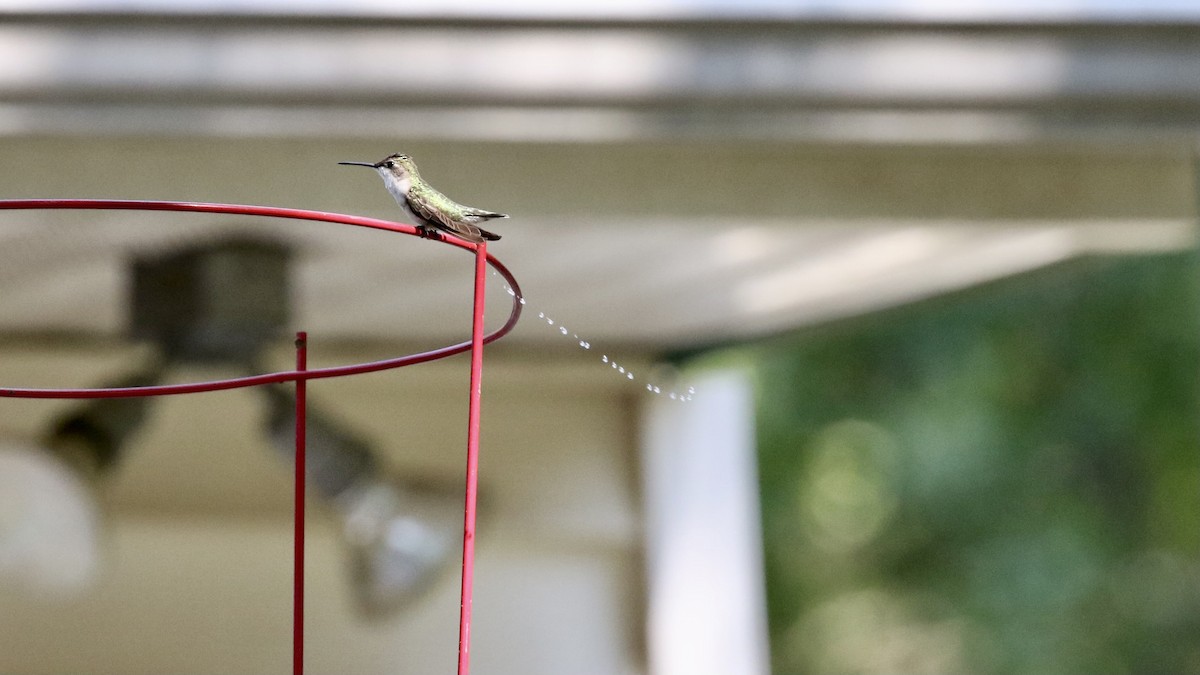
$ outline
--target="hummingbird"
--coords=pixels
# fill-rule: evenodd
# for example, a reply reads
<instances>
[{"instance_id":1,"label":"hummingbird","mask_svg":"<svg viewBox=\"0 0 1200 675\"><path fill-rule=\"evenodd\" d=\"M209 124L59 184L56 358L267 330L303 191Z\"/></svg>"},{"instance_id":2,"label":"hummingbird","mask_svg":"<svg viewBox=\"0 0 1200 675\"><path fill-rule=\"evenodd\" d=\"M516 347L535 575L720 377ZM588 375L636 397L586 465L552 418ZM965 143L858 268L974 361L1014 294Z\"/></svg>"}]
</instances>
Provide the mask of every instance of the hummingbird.
<instances>
[{"instance_id":1,"label":"hummingbird","mask_svg":"<svg viewBox=\"0 0 1200 675\"><path fill-rule=\"evenodd\" d=\"M477 225L493 219L508 218L508 215L462 205L445 196L420 177L416 164L411 157L405 154L393 154L376 163L358 162L339 162L340 165L363 166L375 169L382 178L387 189L408 217L427 234L434 229L439 229L471 242L480 243L486 240L492 241L500 239L500 235L482 229Z\"/></svg>"}]
</instances>

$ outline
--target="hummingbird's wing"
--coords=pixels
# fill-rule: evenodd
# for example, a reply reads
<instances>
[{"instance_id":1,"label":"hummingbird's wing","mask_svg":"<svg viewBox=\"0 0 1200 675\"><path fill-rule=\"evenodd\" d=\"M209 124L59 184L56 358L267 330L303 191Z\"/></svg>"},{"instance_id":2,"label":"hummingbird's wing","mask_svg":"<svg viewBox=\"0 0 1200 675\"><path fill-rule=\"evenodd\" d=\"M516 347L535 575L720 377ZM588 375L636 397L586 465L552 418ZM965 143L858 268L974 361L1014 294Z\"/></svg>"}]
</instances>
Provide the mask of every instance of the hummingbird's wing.
<instances>
[{"instance_id":1,"label":"hummingbird's wing","mask_svg":"<svg viewBox=\"0 0 1200 675\"><path fill-rule=\"evenodd\" d=\"M418 215L434 226L452 233L466 240L478 243L487 240L499 240L500 236L482 229L467 221L467 218L484 220L488 219L482 215L487 214L491 217L508 217L459 205L432 188L418 191L415 187L409 191L408 200L410 208Z\"/></svg>"}]
</instances>

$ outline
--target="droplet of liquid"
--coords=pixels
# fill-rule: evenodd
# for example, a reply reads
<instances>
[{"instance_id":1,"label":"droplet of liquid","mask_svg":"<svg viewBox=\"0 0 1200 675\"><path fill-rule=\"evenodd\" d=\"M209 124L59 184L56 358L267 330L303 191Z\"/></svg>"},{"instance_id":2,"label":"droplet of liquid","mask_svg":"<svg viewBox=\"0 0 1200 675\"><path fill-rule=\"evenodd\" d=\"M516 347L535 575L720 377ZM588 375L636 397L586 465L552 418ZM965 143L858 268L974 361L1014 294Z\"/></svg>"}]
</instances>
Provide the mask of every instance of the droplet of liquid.
<instances>
[{"instance_id":1,"label":"droplet of liquid","mask_svg":"<svg viewBox=\"0 0 1200 675\"><path fill-rule=\"evenodd\" d=\"M556 326L560 335L569 336L576 341L581 349L590 350L592 346L588 340L571 331L564 325L557 325L554 319L546 315L544 311L539 311L537 315L539 319L543 320L550 326ZM631 381L635 379L634 373L619 364L607 354L603 354L600 362L609 364L612 369L623 375L626 379ZM668 393L671 399L683 402L693 400L691 395L696 390L692 387L687 387L688 395L672 391ZM516 289L506 282L503 287L509 295L515 297L522 306L527 304L526 298L517 294ZM660 396L663 392L661 387L649 383L645 385L647 391ZM498 275L493 269L493 276Z\"/></svg>"}]
</instances>

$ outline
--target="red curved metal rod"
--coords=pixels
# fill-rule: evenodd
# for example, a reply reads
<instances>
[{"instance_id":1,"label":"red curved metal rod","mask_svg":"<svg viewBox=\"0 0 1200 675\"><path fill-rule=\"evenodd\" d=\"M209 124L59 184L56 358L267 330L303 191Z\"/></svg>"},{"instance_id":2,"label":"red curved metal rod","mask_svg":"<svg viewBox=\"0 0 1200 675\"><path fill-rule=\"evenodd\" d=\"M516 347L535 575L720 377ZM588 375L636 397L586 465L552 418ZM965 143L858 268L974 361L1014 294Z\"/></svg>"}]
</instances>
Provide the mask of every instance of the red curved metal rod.
<instances>
[{"instance_id":1,"label":"red curved metal rod","mask_svg":"<svg viewBox=\"0 0 1200 675\"><path fill-rule=\"evenodd\" d=\"M0 398L83 399L174 395L231 389L267 384L336 377L373 372L422 363L465 352L471 349L473 342L469 340L445 347L395 358L363 363L306 370L283 371L205 382L118 388L69 389L0 387ZM285 218L336 223L395 232L415 236L423 236L415 226L359 216L290 208L198 202L79 199L20 199L16 200L0 200L0 210L35 209L104 210L148 210L214 213ZM489 343L509 333L519 320L522 309L520 287L510 271L495 257L487 254L487 261L508 283L515 293L509 317L501 327L483 337L484 343ZM476 244L438 233L431 238L468 250L476 250Z\"/></svg>"}]
</instances>

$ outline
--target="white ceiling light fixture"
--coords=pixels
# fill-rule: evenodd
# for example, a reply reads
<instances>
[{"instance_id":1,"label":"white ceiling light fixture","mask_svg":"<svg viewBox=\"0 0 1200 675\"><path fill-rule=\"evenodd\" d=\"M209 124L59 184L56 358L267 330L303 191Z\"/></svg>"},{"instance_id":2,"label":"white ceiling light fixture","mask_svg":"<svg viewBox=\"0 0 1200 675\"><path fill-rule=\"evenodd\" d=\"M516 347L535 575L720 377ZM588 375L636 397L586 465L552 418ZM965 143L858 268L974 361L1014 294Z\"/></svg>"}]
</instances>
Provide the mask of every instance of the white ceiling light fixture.
<instances>
[{"instance_id":1,"label":"white ceiling light fixture","mask_svg":"<svg viewBox=\"0 0 1200 675\"><path fill-rule=\"evenodd\" d=\"M85 590L99 573L102 544L102 518L98 500L99 488L143 423L155 397L117 397L85 401L51 423L43 441L0 441L0 584L42 593ZM186 364L217 364L251 372L259 371L263 351L285 332L290 315L289 249L276 241L231 237L133 259L130 268L130 335L154 344L159 354L152 366L105 386L134 387L158 384L169 367ZM315 493L334 509L347 545L352 592L362 614L373 618L391 614L422 594L456 553L461 519L460 491L454 487L386 475L371 445L311 406L308 413L307 478ZM284 458L294 462L295 400L286 387L262 387L268 401L266 435Z\"/></svg>"},{"instance_id":2,"label":"white ceiling light fixture","mask_svg":"<svg viewBox=\"0 0 1200 675\"><path fill-rule=\"evenodd\" d=\"M422 594L439 571L446 568L460 533L461 506L456 491L386 475L370 443L308 404L306 456L307 482L337 514L348 549L352 591L362 614L375 618L394 612ZM260 371L261 353L285 332L291 315L290 250L280 243L264 239L231 238L204 243L133 262L132 333L158 345L168 363L224 363L252 372ZM281 456L294 463L295 400L290 388L262 387L268 403L267 436Z\"/></svg>"}]
</instances>

